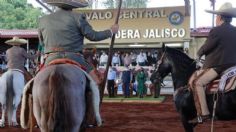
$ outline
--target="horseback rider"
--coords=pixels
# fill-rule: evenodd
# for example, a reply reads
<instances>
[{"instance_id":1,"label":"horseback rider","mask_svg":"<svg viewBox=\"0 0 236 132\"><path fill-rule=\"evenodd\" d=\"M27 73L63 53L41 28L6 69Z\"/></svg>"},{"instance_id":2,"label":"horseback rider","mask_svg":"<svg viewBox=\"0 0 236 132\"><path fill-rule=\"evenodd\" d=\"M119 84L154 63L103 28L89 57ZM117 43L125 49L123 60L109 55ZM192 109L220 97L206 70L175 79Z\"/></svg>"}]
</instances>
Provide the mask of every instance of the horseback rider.
<instances>
[{"instance_id":1,"label":"horseback rider","mask_svg":"<svg viewBox=\"0 0 236 132\"><path fill-rule=\"evenodd\" d=\"M99 78L98 71L90 63L85 60L83 53L84 37L91 41L98 41L106 39L112 37L112 35L118 32L119 26L116 24L111 26L111 28L103 31L95 31L86 19L86 15L84 13L80 13L72 11L75 8L79 8L88 6L88 2L84 0L44 0L45 3L53 5L60 8L55 12L40 18L39 23L39 36L40 42L44 48L45 59L44 66L50 65L54 61L60 59L65 59L70 60L74 63L79 64L92 78L97 84L99 87L103 81ZM90 99L91 101L91 94L87 92L86 95L86 123L88 122L94 125L94 121L92 118L91 104ZM93 121L87 121L89 120L93 120Z\"/></svg>"},{"instance_id":2,"label":"horseback rider","mask_svg":"<svg viewBox=\"0 0 236 132\"><path fill-rule=\"evenodd\" d=\"M25 65L26 59L32 59L32 60L36 58L39 54L38 52L36 55L32 55L28 53L27 53L25 49L19 46L27 43L27 40L23 39L19 39L21 38L15 36L13 39L7 40L5 43L13 46L6 51L7 64L7 68L10 69L16 69L20 70L25 73L24 74L26 82L30 80L32 77L32 75L26 70Z\"/></svg>"},{"instance_id":3,"label":"horseback rider","mask_svg":"<svg viewBox=\"0 0 236 132\"><path fill-rule=\"evenodd\" d=\"M59 7L60 9L53 13L49 15L42 17L39 21L39 38L44 48L44 53L47 56L45 61L45 65L49 64L52 60L60 58L68 58L79 63L81 65L86 68L86 70L89 74L97 83L99 85L101 84L102 80L98 77L96 69L84 59L82 51L83 51L84 37L92 41L98 41L106 39L110 37L114 34L118 32L119 25L114 25L109 29L102 31L94 31L90 24L86 21L86 15L82 13L73 12L72 9L77 8L84 7L88 6L88 2L84 0L43 0L48 4L50 4Z\"/></svg>"},{"instance_id":4,"label":"horseback rider","mask_svg":"<svg viewBox=\"0 0 236 132\"><path fill-rule=\"evenodd\" d=\"M194 97L195 104L197 111L197 115L194 119L189 121L189 123L201 123L206 120L210 118L210 113L207 105L205 91L205 86L212 81L222 74L222 72L231 67L236 65L236 51L235 53L236 45L236 28L230 24L233 17L236 17L236 8L233 8L231 3L226 3L221 6L219 10L216 11L206 10L206 12L216 14L216 26L210 32L207 39L204 44L196 54L201 58L201 56L205 55L205 62L202 69L198 70L196 74L193 75L193 81L190 80L190 85L192 89Z\"/></svg>"}]
</instances>

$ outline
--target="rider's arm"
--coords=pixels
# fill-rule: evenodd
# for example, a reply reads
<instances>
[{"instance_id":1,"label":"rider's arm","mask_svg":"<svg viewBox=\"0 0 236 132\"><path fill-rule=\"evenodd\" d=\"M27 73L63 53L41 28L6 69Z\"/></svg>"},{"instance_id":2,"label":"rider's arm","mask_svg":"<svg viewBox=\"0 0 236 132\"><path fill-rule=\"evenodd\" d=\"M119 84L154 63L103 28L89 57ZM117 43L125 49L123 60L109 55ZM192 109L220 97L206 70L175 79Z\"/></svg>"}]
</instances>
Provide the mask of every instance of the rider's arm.
<instances>
[{"instance_id":1,"label":"rider's arm","mask_svg":"<svg viewBox=\"0 0 236 132\"><path fill-rule=\"evenodd\" d=\"M209 34L207 39L202 47L201 47L197 53L199 57L204 56L202 55L207 55L210 51L216 47L217 47L219 39L219 36L217 35L217 31L213 29L212 29Z\"/></svg>"},{"instance_id":2,"label":"rider's arm","mask_svg":"<svg viewBox=\"0 0 236 132\"><path fill-rule=\"evenodd\" d=\"M25 58L33 60L34 58L35 60L37 56L38 58L38 54L32 55L29 53L27 53L22 47L22 53Z\"/></svg>"},{"instance_id":3,"label":"rider's arm","mask_svg":"<svg viewBox=\"0 0 236 132\"><path fill-rule=\"evenodd\" d=\"M82 34L88 39L92 41L100 41L108 38L112 36L112 34L117 32L117 30L116 32L114 28L113 30L113 28L102 31L95 31L92 27L88 22L86 19L86 16L84 14L80 14L78 15L80 16L76 17L78 25L79 28Z\"/></svg>"}]
</instances>

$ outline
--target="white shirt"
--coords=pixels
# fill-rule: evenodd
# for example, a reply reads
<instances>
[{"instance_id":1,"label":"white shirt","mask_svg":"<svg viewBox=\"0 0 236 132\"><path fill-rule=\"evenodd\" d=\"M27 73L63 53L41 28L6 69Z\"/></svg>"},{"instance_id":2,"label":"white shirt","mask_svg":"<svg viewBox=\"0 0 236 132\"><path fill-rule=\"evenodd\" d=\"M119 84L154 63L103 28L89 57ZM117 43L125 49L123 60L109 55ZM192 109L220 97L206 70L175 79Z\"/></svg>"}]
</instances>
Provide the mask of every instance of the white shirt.
<instances>
[{"instance_id":1,"label":"white shirt","mask_svg":"<svg viewBox=\"0 0 236 132\"><path fill-rule=\"evenodd\" d=\"M137 61L136 59L137 63L142 63L146 61L147 60L145 56L145 55L140 53L137 57Z\"/></svg>"},{"instance_id":2,"label":"white shirt","mask_svg":"<svg viewBox=\"0 0 236 132\"><path fill-rule=\"evenodd\" d=\"M100 57L100 63L103 63L108 61L108 55L104 54L103 53Z\"/></svg>"}]
</instances>

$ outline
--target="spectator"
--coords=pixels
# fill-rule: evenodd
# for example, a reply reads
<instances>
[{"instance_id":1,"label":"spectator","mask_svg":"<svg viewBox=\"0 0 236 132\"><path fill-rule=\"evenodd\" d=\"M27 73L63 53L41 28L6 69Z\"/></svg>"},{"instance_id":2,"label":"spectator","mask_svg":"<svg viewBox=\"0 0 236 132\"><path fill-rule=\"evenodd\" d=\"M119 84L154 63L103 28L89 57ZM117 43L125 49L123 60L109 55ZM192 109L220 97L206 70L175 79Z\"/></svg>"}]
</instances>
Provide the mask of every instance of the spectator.
<instances>
[{"instance_id":1,"label":"spectator","mask_svg":"<svg viewBox=\"0 0 236 132\"><path fill-rule=\"evenodd\" d=\"M117 52L113 55L112 60L112 66L120 66L120 61L121 63L120 58Z\"/></svg>"},{"instance_id":2,"label":"spectator","mask_svg":"<svg viewBox=\"0 0 236 132\"><path fill-rule=\"evenodd\" d=\"M101 54L99 61L100 59L100 66L105 66L107 63L108 59L108 55L104 52L103 51L102 56Z\"/></svg>"},{"instance_id":3,"label":"spectator","mask_svg":"<svg viewBox=\"0 0 236 132\"><path fill-rule=\"evenodd\" d=\"M138 65L141 66L145 66L146 64L144 63L148 60L147 59L144 53L143 52L142 50L138 56L137 55L137 60L136 60Z\"/></svg>"},{"instance_id":4,"label":"spectator","mask_svg":"<svg viewBox=\"0 0 236 132\"><path fill-rule=\"evenodd\" d=\"M130 55L127 53L126 52L124 59L124 66L129 66L130 65L132 60L131 59Z\"/></svg>"},{"instance_id":5,"label":"spectator","mask_svg":"<svg viewBox=\"0 0 236 132\"><path fill-rule=\"evenodd\" d=\"M132 77L131 70L127 67L129 66L125 66L125 68L123 72L122 73L121 79L123 84L123 90L125 98L129 98L130 96L130 91L129 86L130 88L131 78Z\"/></svg>"},{"instance_id":6,"label":"spectator","mask_svg":"<svg viewBox=\"0 0 236 132\"><path fill-rule=\"evenodd\" d=\"M115 91L114 87L115 83L116 75L117 74L115 69L110 66L109 69L107 77L107 88L109 97L114 97L115 95Z\"/></svg>"},{"instance_id":7,"label":"spectator","mask_svg":"<svg viewBox=\"0 0 236 132\"><path fill-rule=\"evenodd\" d=\"M144 98L143 97L146 92L146 88L145 84L146 80L146 76L143 68L140 68L142 69L138 72L137 76L138 88L138 94L140 98Z\"/></svg>"},{"instance_id":8,"label":"spectator","mask_svg":"<svg viewBox=\"0 0 236 132\"><path fill-rule=\"evenodd\" d=\"M147 52L147 62L146 60L147 64L146 62L147 66L151 66L153 60L152 59L151 53L149 52Z\"/></svg>"},{"instance_id":9,"label":"spectator","mask_svg":"<svg viewBox=\"0 0 236 132\"><path fill-rule=\"evenodd\" d=\"M132 52L130 53L131 61L132 66L136 66L137 65L136 58L137 60L137 55L134 53Z\"/></svg>"},{"instance_id":10,"label":"spectator","mask_svg":"<svg viewBox=\"0 0 236 132\"><path fill-rule=\"evenodd\" d=\"M155 51L153 55L152 53L152 65L155 65L157 63L158 59L158 51Z\"/></svg>"}]
</instances>

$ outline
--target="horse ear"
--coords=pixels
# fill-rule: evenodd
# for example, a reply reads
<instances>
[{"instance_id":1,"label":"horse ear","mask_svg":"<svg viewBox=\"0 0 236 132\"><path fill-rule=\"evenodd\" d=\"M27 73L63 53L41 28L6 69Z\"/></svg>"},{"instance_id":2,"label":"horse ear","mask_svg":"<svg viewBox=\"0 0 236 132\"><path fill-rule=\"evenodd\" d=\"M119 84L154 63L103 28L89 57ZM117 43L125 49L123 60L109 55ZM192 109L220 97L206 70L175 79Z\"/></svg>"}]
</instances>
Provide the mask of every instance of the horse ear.
<instances>
[{"instance_id":1,"label":"horse ear","mask_svg":"<svg viewBox=\"0 0 236 132\"><path fill-rule=\"evenodd\" d=\"M162 51L164 52L166 47L164 43L162 45Z\"/></svg>"}]
</instances>

